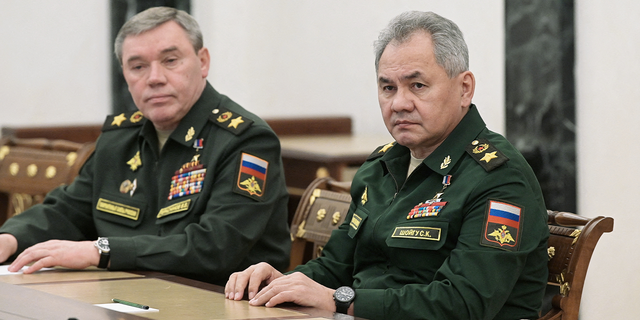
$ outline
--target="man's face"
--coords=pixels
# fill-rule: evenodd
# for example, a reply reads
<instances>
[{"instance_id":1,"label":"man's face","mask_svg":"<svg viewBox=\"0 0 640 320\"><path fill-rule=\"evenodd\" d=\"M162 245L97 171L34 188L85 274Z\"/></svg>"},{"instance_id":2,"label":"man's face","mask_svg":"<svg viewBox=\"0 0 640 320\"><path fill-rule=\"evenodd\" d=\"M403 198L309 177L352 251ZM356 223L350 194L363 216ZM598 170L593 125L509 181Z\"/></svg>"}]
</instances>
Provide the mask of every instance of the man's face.
<instances>
[{"instance_id":1,"label":"man's face","mask_svg":"<svg viewBox=\"0 0 640 320\"><path fill-rule=\"evenodd\" d=\"M411 36L409 40L399 44L396 40L389 43L379 60L378 75L378 96L382 114L386 127L398 143L411 149L413 155L418 158L425 158L443 142L467 112L473 95L474 79L472 74L466 71L451 79L447 75L445 69L436 63L431 37L428 33L420 31Z\"/></svg>"},{"instance_id":2,"label":"man's face","mask_svg":"<svg viewBox=\"0 0 640 320\"><path fill-rule=\"evenodd\" d=\"M206 84L209 66L209 54L206 48L202 48L197 54L188 38L187 34L176 22L170 21L153 29L140 34L127 36L123 42L122 51L122 68L129 90L138 109L160 130L171 130L176 128L180 121L199 98Z\"/></svg>"}]
</instances>

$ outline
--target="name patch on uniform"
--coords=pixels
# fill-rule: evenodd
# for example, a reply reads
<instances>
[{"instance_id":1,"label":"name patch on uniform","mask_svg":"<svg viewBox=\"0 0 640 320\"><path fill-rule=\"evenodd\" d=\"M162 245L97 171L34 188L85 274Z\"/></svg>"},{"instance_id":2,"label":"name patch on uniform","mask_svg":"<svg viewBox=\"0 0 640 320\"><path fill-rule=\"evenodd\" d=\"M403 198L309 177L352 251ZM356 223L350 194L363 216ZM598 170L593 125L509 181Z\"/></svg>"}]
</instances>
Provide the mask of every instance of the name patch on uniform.
<instances>
[{"instance_id":1,"label":"name patch on uniform","mask_svg":"<svg viewBox=\"0 0 640 320\"><path fill-rule=\"evenodd\" d=\"M238 193L247 195L259 201L264 194L266 182L269 162L267 161L252 155L246 153L242 153L238 174L237 182L234 188Z\"/></svg>"},{"instance_id":2,"label":"name patch on uniform","mask_svg":"<svg viewBox=\"0 0 640 320\"><path fill-rule=\"evenodd\" d=\"M392 238L405 238L425 240L439 241L441 233L441 228L425 227L396 227L392 235Z\"/></svg>"},{"instance_id":3,"label":"name patch on uniform","mask_svg":"<svg viewBox=\"0 0 640 320\"><path fill-rule=\"evenodd\" d=\"M519 246L519 231L521 224L523 212L521 207L511 204L499 201L489 200L485 217L483 236L481 240L482 245L499 248L510 251L516 251Z\"/></svg>"},{"instance_id":4,"label":"name patch on uniform","mask_svg":"<svg viewBox=\"0 0 640 320\"><path fill-rule=\"evenodd\" d=\"M127 218L133 220L138 220L140 209L130 206L101 198L100 198L96 206L96 209L105 212L113 214Z\"/></svg>"},{"instance_id":5,"label":"name patch on uniform","mask_svg":"<svg viewBox=\"0 0 640 320\"><path fill-rule=\"evenodd\" d=\"M359 216L356 214L354 214L350 223L350 226L355 229L357 230L358 229L360 224L363 219Z\"/></svg>"},{"instance_id":6,"label":"name patch on uniform","mask_svg":"<svg viewBox=\"0 0 640 320\"><path fill-rule=\"evenodd\" d=\"M161 218L168 215L179 212L182 212L188 210L190 206L191 199L187 200L173 204L160 210L157 215L157 218Z\"/></svg>"}]
</instances>

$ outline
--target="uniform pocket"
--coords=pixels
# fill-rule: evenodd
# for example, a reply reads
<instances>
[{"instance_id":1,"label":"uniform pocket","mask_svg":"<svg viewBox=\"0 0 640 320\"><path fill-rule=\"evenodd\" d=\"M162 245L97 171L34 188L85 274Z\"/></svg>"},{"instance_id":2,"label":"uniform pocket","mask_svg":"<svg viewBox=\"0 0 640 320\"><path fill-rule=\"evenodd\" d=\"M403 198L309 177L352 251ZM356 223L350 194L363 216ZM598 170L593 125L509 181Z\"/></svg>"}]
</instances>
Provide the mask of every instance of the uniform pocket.
<instances>
[{"instance_id":1,"label":"uniform pocket","mask_svg":"<svg viewBox=\"0 0 640 320\"><path fill-rule=\"evenodd\" d=\"M437 250L442 247L446 240L449 222L447 221L427 219L417 219L411 220L397 224L385 242L389 247L413 249L433 250Z\"/></svg>"},{"instance_id":2,"label":"uniform pocket","mask_svg":"<svg viewBox=\"0 0 640 320\"><path fill-rule=\"evenodd\" d=\"M95 207L97 217L103 220L131 227L136 227L142 222L144 214L144 209L146 205L144 201L135 200L131 198L115 194L105 192L100 195Z\"/></svg>"}]
</instances>

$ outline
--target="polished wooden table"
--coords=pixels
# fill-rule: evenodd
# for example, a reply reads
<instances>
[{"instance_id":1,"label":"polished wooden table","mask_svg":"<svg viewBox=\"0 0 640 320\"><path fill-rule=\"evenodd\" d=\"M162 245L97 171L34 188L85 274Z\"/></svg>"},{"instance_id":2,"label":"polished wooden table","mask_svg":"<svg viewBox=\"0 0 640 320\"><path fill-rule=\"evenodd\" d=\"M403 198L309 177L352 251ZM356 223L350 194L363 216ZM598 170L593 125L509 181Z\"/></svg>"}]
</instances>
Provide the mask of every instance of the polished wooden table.
<instances>
[{"instance_id":1,"label":"polished wooden table","mask_svg":"<svg viewBox=\"0 0 640 320\"><path fill-rule=\"evenodd\" d=\"M334 319L334 313L329 311L292 305L284 305L278 308L255 307L249 305L247 300L233 301L225 299L222 287L176 276L152 272L123 272L105 271L96 269L76 270L55 269L30 275L16 274L0 276L0 319L70 319L85 320L120 319L124 320L135 319L273 319ZM95 305L111 303L113 297L146 305L157 311L144 311L132 313L124 313L107 309ZM344 315L337 315L340 319L344 319Z\"/></svg>"}]
</instances>

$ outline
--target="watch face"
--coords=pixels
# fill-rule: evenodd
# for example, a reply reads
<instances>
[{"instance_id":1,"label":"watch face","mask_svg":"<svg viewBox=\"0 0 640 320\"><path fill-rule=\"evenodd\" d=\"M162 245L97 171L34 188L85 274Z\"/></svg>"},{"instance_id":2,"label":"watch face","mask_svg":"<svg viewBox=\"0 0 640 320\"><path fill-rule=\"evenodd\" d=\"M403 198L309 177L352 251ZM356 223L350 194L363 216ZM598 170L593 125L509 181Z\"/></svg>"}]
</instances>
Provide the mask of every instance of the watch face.
<instances>
[{"instance_id":1,"label":"watch face","mask_svg":"<svg viewBox=\"0 0 640 320\"><path fill-rule=\"evenodd\" d=\"M336 291L334 295L336 299L337 300L341 302L347 302L351 301L354 297L355 296L355 292L352 288L348 287L341 287L336 290Z\"/></svg>"},{"instance_id":2,"label":"watch face","mask_svg":"<svg viewBox=\"0 0 640 320\"><path fill-rule=\"evenodd\" d=\"M96 245L100 250L104 252L108 252L110 251L109 242L107 238L99 238L96 243Z\"/></svg>"}]
</instances>

